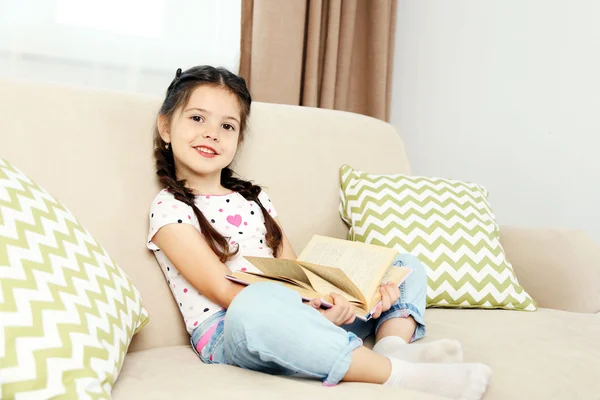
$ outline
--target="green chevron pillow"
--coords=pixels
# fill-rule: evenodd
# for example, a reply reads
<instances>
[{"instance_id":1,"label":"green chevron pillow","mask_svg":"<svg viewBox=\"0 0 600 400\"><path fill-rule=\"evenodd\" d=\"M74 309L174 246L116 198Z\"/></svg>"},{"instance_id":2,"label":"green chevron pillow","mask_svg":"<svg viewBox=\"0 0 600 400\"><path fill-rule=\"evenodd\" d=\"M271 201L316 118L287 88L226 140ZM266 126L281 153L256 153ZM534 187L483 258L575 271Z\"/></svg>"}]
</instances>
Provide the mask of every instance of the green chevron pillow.
<instances>
[{"instance_id":1,"label":"green chevron pillow","mask_svg":"<svg viewBox=\"0 0 600 400\"><path fill-rule=\"evenodd\" d=\"M131 339L147 322L148 318L139 293L125 274L65 207L8 162L0 158L0 397L5 399L20 398L67 398L72 399L95 398L110 398L111 388L119 373Z\"/></svg>"},{"instance_id":2,"label":"green chevron pillow","mask_svg":"<svg viewBox=\"0 0 600 400\"><path fill-rule=\"evenodd\" d=\"M344 165L341 169L341 191L340 214L349 227L349 239L357 241L392 247L417 256L427 267L428 277L427 300L428 306L460 308L497 308L536 311L536 304L519 283L499 241L499 227L490 206L486 189L479 185L454 180L400 175L377 175L365 173Z\"/></svg>"}]
</instances>

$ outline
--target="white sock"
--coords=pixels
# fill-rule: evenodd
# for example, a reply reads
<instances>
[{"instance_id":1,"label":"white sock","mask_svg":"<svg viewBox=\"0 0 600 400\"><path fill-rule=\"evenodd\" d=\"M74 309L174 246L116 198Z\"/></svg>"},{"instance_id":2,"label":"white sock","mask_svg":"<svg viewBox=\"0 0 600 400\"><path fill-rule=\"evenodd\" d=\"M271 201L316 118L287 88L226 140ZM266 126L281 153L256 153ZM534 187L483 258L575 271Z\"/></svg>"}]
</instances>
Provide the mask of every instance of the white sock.
<instances>
[{"instance_id":1,"label":"white sock","mask_svg":"<svg viewBox=\"0 0 600 400\"><path fill-rule=\"evenodd\" d=\"M458 341L446 339L420 344L407 344L401 337L395 336L388 336L383 338L373 346L373 351L384 356L391 357L411 362L448 363L455 363L463 361L462 347Z\"/></svg>"},{"instance_id":2,"label":"white sock","mask_svg":"<svg viewBox=\"0 0 600 400\"><path fill-rule=\"evenodd\" d=\"M484 394L492 372L490 368L482 364L474 363L446 364L411 363L389 357L392 367L392 371L386 385L421 391L458 400L480 400Z\"/></svg>"}]
</instances>

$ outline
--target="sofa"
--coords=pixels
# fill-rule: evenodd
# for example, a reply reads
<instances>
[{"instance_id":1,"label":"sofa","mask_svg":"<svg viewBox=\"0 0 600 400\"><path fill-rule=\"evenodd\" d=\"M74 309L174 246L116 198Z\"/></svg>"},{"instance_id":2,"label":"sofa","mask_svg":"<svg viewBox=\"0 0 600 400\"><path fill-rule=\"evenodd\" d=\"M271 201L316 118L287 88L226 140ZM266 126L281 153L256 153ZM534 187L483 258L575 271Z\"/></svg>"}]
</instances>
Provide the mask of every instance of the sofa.
<instances>
[{"instance_id":1,"label":"sofa","mask_svg":"<svg viewBox=\"0 0 600 400\"><path fill-rule=\"evenodd\" d=\"M435 399L439 397L371 384L344 383L332 388L323 387L320 382L266 375L230 366L206 366L194 355L177 307L152 253L145 248L149 204L159 190L152 158L152 129L161 98L26 82L0 81L0 156L11 161L67 206L127 273L140 292L151 321L133 339L112 393L115 399L173 399L228 398L232 399L385 398ZM539 309L534 312L498 310L428 309L425 318L429 330L425 341L447 338L458 339L463 345L465 361L483 362L494 370L485 399L600 399L600 246L581 231L501 226L501 242L521 284L537 302ZM409 159L400 134L386 122L355 114L319 109L254 102L248 134L233 169L266 188L276 206L283 226L297 253L314 234L345 238L348 229L338 214L339 190L339 168L343 164L374 173L411 173Z\"/></svg>"}]
</instances>

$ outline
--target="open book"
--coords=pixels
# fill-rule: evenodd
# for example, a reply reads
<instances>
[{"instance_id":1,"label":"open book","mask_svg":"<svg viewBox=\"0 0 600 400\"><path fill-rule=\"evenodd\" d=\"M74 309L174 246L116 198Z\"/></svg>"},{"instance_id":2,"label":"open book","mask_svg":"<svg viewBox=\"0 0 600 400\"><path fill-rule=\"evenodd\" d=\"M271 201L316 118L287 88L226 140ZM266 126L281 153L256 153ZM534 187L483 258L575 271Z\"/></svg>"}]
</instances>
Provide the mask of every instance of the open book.
<instances>
[{"instance_id":1,"label":"open book","mask_svg":"<svg viewBox=\"0 0 600 400\"><path fill-rule=\"evenodd\" d=\"M357 317L367 321L381 300L379 289L380 283L391 282L400 285L413 270L405 267L393 267L392 263L397 253L395 249L315 235L301 253L296 260L255 257L243 257L253 265L262 273L244 272L234 272L226 278L245 285L263 281L276 281L298 292L306 302L316 297L325 300L324 307L331 307L332 303L331 292L338 293L354 305Z\"/></svg>"}]
</instances>

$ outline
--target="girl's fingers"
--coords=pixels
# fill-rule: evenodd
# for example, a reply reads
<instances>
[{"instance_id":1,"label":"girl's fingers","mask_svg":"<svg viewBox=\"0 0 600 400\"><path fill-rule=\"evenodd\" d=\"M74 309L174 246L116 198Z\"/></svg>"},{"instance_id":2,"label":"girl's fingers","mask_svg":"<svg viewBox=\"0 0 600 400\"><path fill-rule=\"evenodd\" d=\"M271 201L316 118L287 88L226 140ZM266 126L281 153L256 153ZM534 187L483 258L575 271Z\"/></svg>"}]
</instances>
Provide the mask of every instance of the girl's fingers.
<instances>
[{"instance_id":1,"label":"girl's fingers","mask_svg":"<svg viewBox=\"0 0 600 400\"><path fill-rule=\"evenodd\" d=\"M372 315L372 318L375 319L379 318L381 316L382 312L382 304L378 304L375 310Z\"/></svg>"},{"instance_id":2,"label":"girl's fingers","mask_svg":"<svg viewBox=\"0 0 600 400\"><path fill-rule=\"evenodd\" d=\"M334 323L335 325L339 326L343 325L344 319L344 314L340 314Z\"/></svg>"},{"instance_id":3,"label":"girl's fingers","mask_svg":"<svg viewBox=\"0 0 600 400\"><path fill-rule=\"evenodd\" d=\"M385 284L385 288L389 296L390 300L390 306L398 300L399 296L399 288L396 287L393 283Z\"/></svg>"},{"instance_id":4,"label":"girl's fingers","mask_svg":"<svg viewBox=\"0 0 600 400\"><path fill-rule=\"evenodd\" d=\"M347 317L343 324L350 324L354 322L355 318L355 314L354 307L350 307L349 311L348 309Z\"/></svg>"},{"instance_id":5,"label":"girl's fingers","mask_svg":"<svg viewBox=\"0 0 600 400\"><path fill-rule=\"evenodd\" d=\"M314 308L323 315L324 315L325 310L321 309L321 306L322 304L320 299L315 298L315 299L310 300L308 303L308 305Z\"/></svg>"},{"instance_id":6,"label":"girl's fingers","mask_svg":"<svg viewBox=\"0 0 600 400\"><path fill-rule=\"evenodd\" d=\"M345 318L345 310L343 307L339 307L339 312L335 321L334 320L335 325L339 326L342 325Z\"/></svg>"},{"instance_id":7,"label":"girl's fingers","mask_svg":"<svg viewBox=\"0 0 600 400\"><path fill-rule=\"evenodd\" d=\"M340 326L346 323L344 322L349 319L350 315L350 311L348 307L343 305L336 305L338 306L334 306L331 310L335 309L335 312L330 313L330 321L334 323L335 325Z\"/></svg>"},{"instance_id":8,"label":"girl's fingers","mask_svg":"<svg viewBox=\"0 0 600 400\"><path fill-rule=\"evenodd\" d=\"M344 325L349 318L350 314L351 311L349 306L345 306L343 309L343 312L341 313L339 321L339 325Z\"/></svg>"},{"instance_id":9,"label":"girl's fingers","mask_svg":"<svg viewBox=\"0 0 600 400\"><path fill-rule=\"evenodd\" d=\"M382 298L381 300L382 304L382 310L387 311L391 306L391 300L387 291L383 285L381 288L380 286L380 291Z\"/></svg>"},{"instance_id":10,"label":"girl's fingers","mask_svg":"<svg viewBox=\"0 0 600 400\"><path fill-rule=\"evenodd\" d=\"M311 306L317 309L319 309L320 308L322 304L320 299L318 298L313 298L309 303Z\"/></svg>"},{"instance_id":11,"label":"girl's fingers","mask_svg":"<svg viewBox=\"0 0 600 400\"><path fill-rule=\"evenodd\" d=\"M332 309L328 310L328 318L335 324L339 326L353 322L355 318L355 311L353 306L342 296L336 293L330 293L333 300L334 306ZM335 312L332 311L335 309Z\"/></svg>"},{"instance_id":12,"label":"girl's fingers","mask_svg":"<svg viewBox=\"0 0 600 400\"><path fill-rule=\"evenodd\" d=\"M334 292L333 292L329 294L332 297L334 306L335 305L339 305L344 306L350 303L342 296Z\"/></svg>"},{"instance_id":13,"label":"girl's fingers","mask_svg":"<svg viewBox=\"0 0 600 400\"><path fill-rule=\"evenodd\" d=\"M343 307L334 305L333 307L325 311L325 314L330 321L337 325L338 325L339 320L341 317L344 310Z\"/></svg>"},{"instance_id":14,"label":"girl's fingers","mask_svg":"<svg viewBox=\"0 0 600 400\"><path fill-rule=\"evenodd\" d=\"M394 285L396 297L398 299L400 299L401 294L400 287L396 285Z\"/></svg>"}]
</instances>

